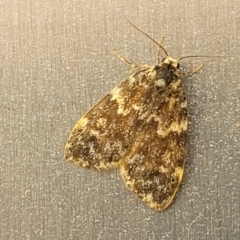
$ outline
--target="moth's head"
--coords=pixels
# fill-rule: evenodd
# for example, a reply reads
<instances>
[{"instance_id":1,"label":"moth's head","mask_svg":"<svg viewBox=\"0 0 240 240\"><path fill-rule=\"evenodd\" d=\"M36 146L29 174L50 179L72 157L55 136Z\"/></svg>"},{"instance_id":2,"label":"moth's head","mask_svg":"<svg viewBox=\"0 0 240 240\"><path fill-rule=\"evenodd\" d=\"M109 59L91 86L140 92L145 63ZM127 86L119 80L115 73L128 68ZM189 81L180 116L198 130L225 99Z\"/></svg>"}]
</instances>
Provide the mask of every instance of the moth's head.
<instances>
[{"instance_id":1,"label":"moth's head","mask_svg":"<svg viewBox=\"0 0 240 240\"><path fill-rule=\"evenodd\" d=\"M177 59L175 59L169 56L165 56L167 57L163 58L162 62L164 66L166 66L176 71L179 67L179 60Z\"/></svg>"}]
</instances>

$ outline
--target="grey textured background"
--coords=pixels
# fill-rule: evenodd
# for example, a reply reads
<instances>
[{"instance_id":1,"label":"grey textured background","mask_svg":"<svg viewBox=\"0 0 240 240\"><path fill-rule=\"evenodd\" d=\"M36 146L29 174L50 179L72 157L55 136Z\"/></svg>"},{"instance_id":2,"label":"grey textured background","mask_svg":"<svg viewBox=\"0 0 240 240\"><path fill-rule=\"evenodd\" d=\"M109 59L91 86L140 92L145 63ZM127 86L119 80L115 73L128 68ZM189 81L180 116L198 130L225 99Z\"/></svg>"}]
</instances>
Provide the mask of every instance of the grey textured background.
<instances>
[{"instance_id":1,"label":"grey textured background","mask_svg":"<svg viewBox=\"0 0 240 240\"><path fill-rule=\"evenodd\" d=\"M240 112L240 59L240 0L189 0L185 1L147 0L138 1L98 0L64 0L8 1L0 0L0 137L1 141L0 178L0 239L7 239L147 239L240 239ZM235 58L218 58L186 59L183 64L184 69L190 69L202 62L206 64L198 74L184 80L189 104L189 116L190 120L188 146L188 160L184 180L173 204L164 212L156 212L150 209L127 190L117 170L96 172L71 165L63 159L64 146L70 131L80 116L117 84L127 76L129 68L112 54L112 49L116 49L135 63L155 64L157 46L127 23L124 17L128 17L132 22L157 40L163 35L165 39L164 46L172 56L177 57L192 54L231 55Z\"/></svg>"}]
</instances>

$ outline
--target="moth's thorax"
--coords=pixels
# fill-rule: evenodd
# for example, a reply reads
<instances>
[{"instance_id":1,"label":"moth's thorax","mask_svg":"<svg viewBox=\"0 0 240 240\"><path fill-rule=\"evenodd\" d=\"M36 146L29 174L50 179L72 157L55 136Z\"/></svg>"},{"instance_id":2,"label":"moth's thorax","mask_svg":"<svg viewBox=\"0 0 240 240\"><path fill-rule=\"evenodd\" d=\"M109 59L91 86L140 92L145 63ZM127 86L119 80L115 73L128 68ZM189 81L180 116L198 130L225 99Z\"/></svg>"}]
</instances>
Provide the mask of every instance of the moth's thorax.
<instances>
[{"instance_id":1,"label":"moth's thorax","mask_svg":"<svg viewBox=\"0 0 240 240\"><path fill-rule=\"evenodd\" d=\"M163 87L168 85L172 82L177 78L179 78L177 70L179 67L179 65L178 60L173 58L169 56L166 56L162 61L162 62L154 66L149 67L147 74L149 79L155 82L155 85Z\"/></svg>"}]
</instances>

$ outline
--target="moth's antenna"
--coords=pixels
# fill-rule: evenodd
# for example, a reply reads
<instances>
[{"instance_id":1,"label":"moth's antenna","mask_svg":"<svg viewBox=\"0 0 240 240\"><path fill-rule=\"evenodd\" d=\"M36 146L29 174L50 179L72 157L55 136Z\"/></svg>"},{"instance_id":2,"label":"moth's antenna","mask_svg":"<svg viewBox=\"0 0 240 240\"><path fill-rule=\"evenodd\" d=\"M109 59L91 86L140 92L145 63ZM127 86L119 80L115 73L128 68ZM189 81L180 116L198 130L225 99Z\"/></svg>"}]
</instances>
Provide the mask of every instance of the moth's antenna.
<instances>
[{"instance_id":1,"label":"moth's antenna","mask_svg":"<svg viewBox=\"0 0 240 240\"><path fill-rule=\"evenodd\" d=\"M178 59L177 60L179 61L186 58L196 58L200 57L201 58L207 57L218 58L222 58L231 57L233 56L226 56L218 55L220 56L214 55L210 56L212 55L191 55L189 56L185 56Z\"/></svg>"},{"instance_id":2,"label":"moth's antenna","mask_svg":"<svg viewBox=\"0 0 240 240\"><path fill-rule=\"evenodd\" d=\"M141 30L132 23L126 18L126 19L130 24L131 25L137 30L147 37L160 47L164 52L166 55L167 56L169 56L167 52L163 47L163 46L160 45L160 44L147 34Z\"/></svg>"}]
</instances>

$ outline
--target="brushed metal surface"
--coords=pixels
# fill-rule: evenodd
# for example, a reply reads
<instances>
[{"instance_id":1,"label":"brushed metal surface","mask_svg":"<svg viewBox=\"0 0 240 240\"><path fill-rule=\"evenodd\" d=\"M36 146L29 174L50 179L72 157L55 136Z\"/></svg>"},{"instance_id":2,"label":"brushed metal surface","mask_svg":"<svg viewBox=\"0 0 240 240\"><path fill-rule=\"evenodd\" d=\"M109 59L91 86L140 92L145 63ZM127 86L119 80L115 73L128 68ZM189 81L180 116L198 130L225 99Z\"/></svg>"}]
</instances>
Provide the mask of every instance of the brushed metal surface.
<instances>
[{"instance_id":1,"label":"brushed metal surface","mask_svg":"<svg viewBox=\"0 0 240 240\"><path fill-rule=\"evenodd\" d=\"M27 1L0 1L0 137L1 141L0 150L0 239L117 239L240 239L240 193L239 189L240 175L240 69L240 0L171 1L138 0L128 1L98 1L70 0L50 1L45 0ZM77 167L66 162L63 158L63 150L70 131L80 116L128 75L128 67L112 55L112 49L117 49L121 54L135 63L155 64L157 48L151 41L131 27L124 18L126 17L158 41L164 35L164 46L173 57L178 57L192 54L223 55L234 55L234 58L219 58L187 59L183 61L183 69L192 69L203 61L206 66L197 74L184 80L184 86L188 97L190 122L188 144L188 158L184 180L175 200L169 208L162 212L154 212L134 196L125 186L117 170L97 172Z\"/></svg>"}]
</instances>

